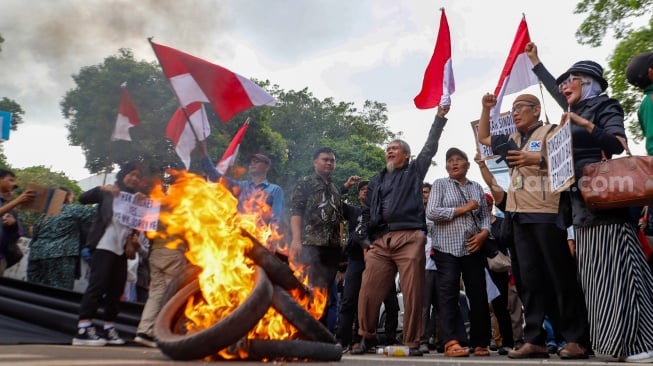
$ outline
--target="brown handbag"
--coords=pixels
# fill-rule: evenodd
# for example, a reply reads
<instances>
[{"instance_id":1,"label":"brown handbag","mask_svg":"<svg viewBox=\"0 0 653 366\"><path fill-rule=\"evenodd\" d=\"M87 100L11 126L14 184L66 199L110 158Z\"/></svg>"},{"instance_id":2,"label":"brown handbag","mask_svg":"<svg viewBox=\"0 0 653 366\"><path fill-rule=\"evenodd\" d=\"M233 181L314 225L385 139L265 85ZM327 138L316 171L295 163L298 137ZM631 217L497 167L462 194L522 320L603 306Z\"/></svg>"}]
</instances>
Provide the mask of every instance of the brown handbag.
<instances>
[{"instance_id":1,"label":"brown handbag","mask_svg":"<svg viewBox=\"0 0 653 366\"><path fill-rule=\"evenodd\" d=\"M602 150L602 161L588 164L583 167L583 175L578 184L583 198L588 208L595 210L600 210L629 207L645 206L653 201L653 156L633 156L630 151L626 142L622 137L616 136L625 149L627 156L612 159L608 159Z\"/></svg>"}]
</instances>

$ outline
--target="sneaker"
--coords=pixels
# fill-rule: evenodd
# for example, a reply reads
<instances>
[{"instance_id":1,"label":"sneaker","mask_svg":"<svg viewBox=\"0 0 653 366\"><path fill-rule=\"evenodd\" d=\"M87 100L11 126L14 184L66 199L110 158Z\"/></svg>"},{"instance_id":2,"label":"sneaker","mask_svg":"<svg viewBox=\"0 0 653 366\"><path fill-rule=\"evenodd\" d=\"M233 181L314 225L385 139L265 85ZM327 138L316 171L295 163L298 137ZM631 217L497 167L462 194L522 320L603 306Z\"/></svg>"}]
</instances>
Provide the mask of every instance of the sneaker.
<instances>
[{"instance_id":1,"label":"sneaker","mask_svg":"<svg viewBox=\"0 0 653 366\"><path fill-rule=\"evenodd\" d=\"M648 351L650 352L644 352L626 357L624 362L631 363L649 363L653 362L653 351Z\"/></svg>"},{"instance_id":2,"label":"sneaker","mask_svg":"<svg viewBox=\"0 0 653 366\"><path fill-rule=\"evenodd\" d=\"M78 328L76 336L73 338L72 345L75 346L103 346L107 344L107 339L102 338L98 335L96 329L92 326L87 327L82 327Z\"/></svg>"},{"instance_id":3,"label":"sneaker","mask_svg":"<svg viewBox=\"0 0 653 366\"><path fill-rule=\"evenodd\" d=\"M424 354L428 354L430 350L429 349L428 344L424 343L423 343L419 345L419 351L423 353Z\"/></svg>"},{"instance_id":4,"label":"sneaker","mask_svg":"<svg viewBox=\"0 0 653 366\"><path fill-rule=\"evenodd\" d=\"M144 333L138 333L134 339L134 342L144 346L147 347L153 348L157 348L157 344L154 338Z\"/></svg>"},{"instance_id":5,"label":"sneaker","mask_svg":"<svg viewBox=\"0 0 653 366\"><path fill-rule=\"evenodd\" d=\"M107 343L113 345L121 345L125 344L125 341L121 338L120 337L117 330L113 327L111 328L105 329Z\"/></svg>"}]
</instances>

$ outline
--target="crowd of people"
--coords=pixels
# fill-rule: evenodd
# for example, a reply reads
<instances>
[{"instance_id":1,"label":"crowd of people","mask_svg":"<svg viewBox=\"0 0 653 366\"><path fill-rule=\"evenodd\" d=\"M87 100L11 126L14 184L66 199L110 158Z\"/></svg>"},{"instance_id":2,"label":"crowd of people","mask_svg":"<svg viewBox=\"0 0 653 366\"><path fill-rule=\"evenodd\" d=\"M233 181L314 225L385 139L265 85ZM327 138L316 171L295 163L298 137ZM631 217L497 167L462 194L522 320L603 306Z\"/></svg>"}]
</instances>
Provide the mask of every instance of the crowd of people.
<instances>
[{"instance_id":1,"label":"crowd of people","mask_svg":"<svg viewBox=\"0 0 653 366\"><path fill-rule=\"evenodd\" d=\"M653 274L644 253L636 214L629 208L594 210L587 208L576 182L560 194L550 188L545 140L557 126L540 121L543 105L537 96L523 93L514 99L511 112L517 132L494 135L490 129L491 110L497 106L497 95L482 95L477 142L491 147L508 165L509 181L507 188L499 186L478 152L474 158L486 187L467 178L471 165L467 153L454 147L445 151L446 175L431 182L424 182L445 127L450 105L439 106L422 150L412 160L410 145L397 138L385 147L385 168L366 181L354 175L340 185L331 178L336 167L336 151L326 146L315 151L313 161L314 172L298 179L287 202L281 187L266 180L272 160L260 153L248 158L250 180L235 180L217 171L202 142L198 143L207 180L225 182L239 201L238 211L258 210L257 205L243 204L258 195L269 208L265 223L281 225L288 211L289 231L286 239L294 249L290 262L307 268L310 286L328 289L328 300L321 321L333 331L344 352L367 354L380 344L377 332L381 303L386 309L385 344L398 342L408 347L410 356L419 356L436 349L448 357L489 356L492 348L513 359L548 358L552 352L564 359L582 359L596 353L617 357L627 362L653 362ZM71 289L80 256L90 261L90 277L80 305L78 328L72 345L124 344L114 325L127 278L128 247L143 247L142 236L115 219L111 209L113 200L121 191L141 196L142 168L134 163L122 167L114 184L99 186L83 193L75 205L70 191L60 215L40 218L34 228L28 270L29 281ZM525 51L539 80L564 111L560 124L571 123L575 181L581 180L583 166L624 151L618 138L625 138L624 113L619 102L605 94L608 84L600 64L588 60L578 61L555 79L540 60L535 43L527 44ZM149 293L134 342L156 348L152 327L167 285L185 267L184 246L175 249L160 239L152 241L144 254L150 267ZM653 52L635 56L626 71L627 80L645 92L638 115L649 155L653 155ZM14 206L33 198L27 191L11 201L14 174L0 169L3 224L2 247L16 221ZM398 305L395 279L398 274L403 303L402 339L396 338ZM499 256L510 256L510 270L491 270L487 260ZM103 331L96 330L93 321L103 303ZM357 188L357 202L347 202L344 194L353 187ZM0 259L0 274L7 265L4 254ZM341 287L336 285L339 272L343 272Z\"/></svg>"}]
</instances>

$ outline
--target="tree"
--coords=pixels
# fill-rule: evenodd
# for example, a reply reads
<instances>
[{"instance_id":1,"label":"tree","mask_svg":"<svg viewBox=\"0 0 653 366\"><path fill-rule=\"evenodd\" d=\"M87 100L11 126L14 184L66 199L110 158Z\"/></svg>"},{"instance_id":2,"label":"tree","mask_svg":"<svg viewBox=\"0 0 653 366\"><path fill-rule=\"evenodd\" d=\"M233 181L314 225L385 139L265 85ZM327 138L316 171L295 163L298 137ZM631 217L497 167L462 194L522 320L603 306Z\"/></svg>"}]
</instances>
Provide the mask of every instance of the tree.
<instances>
[{"instance_id":1,"label":"tree","mask_svg":"<svg viewBox=\"0 0 653 366\"><path fill-rule=\"evenodd\" d=\"M250 108L233 117L228 123L221 123L210 104L206 107L211 130L206 144L211 158L217 162L236 132L248 117L252 121L239 150L239 166L230 173L237 178L244 174L247 156L258 152L268 155L273 162L268 178L289 191L298 177L312 172L312 152L322 146L330 146L336 150L339 165L335 178L339 184L353 174L368 177L383 166L383 151L379 146L395 135L387 129L386 105L382 103L367 101L359 111L353 103L335 102L332 97L319 101L306 88L299 91L286 91L268 81L255 81L278 99L277 105ZM152 173L168 167L181 168L181 164L165 134L166 125L178 104L171 92L167 80L158 65L142 61L136 61L129 50L121 49L119 55L107 57L102 64L82 68L73 78L77 86L66 94L61 104L63 114L70 122L68 126L70 144L82 146L87 159L87 168L96 173L113 164L137 157L147 162ZM130 129L131 141L109 141L115 122L120 96L119 84L126 80L129 92L139 114L140 124ZM198 156L194 155L189 170L199 172Z\"/></svg>"},{"instance_id":2,"label":"tree","mask_svg":"<svg viewBox=\"0 0 653 366\"><path fill-rule=\"evenodd\" d=\"M637 119L636 114L641 98L641 91L629 84L625 77L625 70L632 57L642 52L650 51L653 47L653 14L650 10L653 6L653 0L619 0L615 1L601 0L578 1L574 14L587 14L587 16L576 32L576 37L579 43L596 47L601 45L608 30L613 30L615 38L620 40L608 61L608 68L606 75L609 82L612 96L620 101L624 109L628 129L637 141L643 138L642 132ZM632 21L649 15L648 26L633 30Z\"/></svg>"}]
</instances>

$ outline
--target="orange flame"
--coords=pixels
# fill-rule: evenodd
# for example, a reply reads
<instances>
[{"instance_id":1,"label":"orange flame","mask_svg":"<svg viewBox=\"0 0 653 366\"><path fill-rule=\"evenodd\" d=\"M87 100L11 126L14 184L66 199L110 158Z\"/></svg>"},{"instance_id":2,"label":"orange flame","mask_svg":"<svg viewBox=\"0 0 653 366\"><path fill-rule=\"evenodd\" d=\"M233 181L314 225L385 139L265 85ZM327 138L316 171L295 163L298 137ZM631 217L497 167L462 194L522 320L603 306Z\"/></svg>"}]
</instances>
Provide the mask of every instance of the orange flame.
<instances>
[{"instance_id":1,"label":"orange flame","mask_svg":"<svg viewBox=\"0 0 653 366\"><path fill-rule=\"evenodd\" d=\"M187 332L192 333L208 328L235 310L249 295L255 283L254 263L243 254L253 245L252 240L242 235L241 229L245 230L270 249L283 241L275 225L267 225L271 212L265 201L265 195L262 191L241 204L245 213L238 213L238 201L223 184L206 182L202 177L186 172L170 171L176 180L164 194L162 186L157 186L151 196L161 202L160 220L165 231L156 234L171 238L179 237L189 246L186 256L191 263L204 268L199 277L202 299L189 298L185 311ZM271 307L247 336L248 339L292 339L298 336L298 330ZM326 289L315 289L311 297L301 296L298 291L291 292L292 296L317 319L322 315L327 300ZM225 350L217 352L224 359L246 358L247 354L242 350ZM294 272L306 284L308 280L299 270Z\"/></svg>"}]
</instances>

